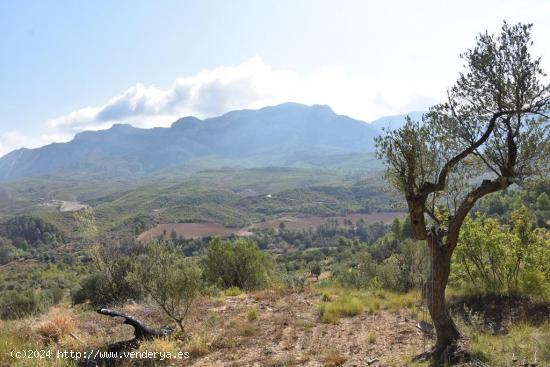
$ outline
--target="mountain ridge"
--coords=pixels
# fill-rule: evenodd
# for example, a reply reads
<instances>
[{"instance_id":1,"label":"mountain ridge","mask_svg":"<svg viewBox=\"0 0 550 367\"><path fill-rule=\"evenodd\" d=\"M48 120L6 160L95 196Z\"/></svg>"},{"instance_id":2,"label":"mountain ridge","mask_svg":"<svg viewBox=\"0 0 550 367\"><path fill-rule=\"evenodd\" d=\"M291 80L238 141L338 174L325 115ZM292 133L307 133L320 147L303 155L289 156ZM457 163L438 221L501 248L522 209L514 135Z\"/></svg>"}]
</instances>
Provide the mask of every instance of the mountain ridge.
<instances>
[{"instance_id":1,"label":"mountain ridge","mask_svg":"<svg viewBox=\"0 0 550 367\"><path fill-rule=\"evenodd\" d=\"M257 161L259 166L284 165L289 160L296 161L301 155L322 157L332 155L368 153L374 150L374 137L380 134L380 127L389 121L397 125L404 120L403 115L383 117L370 124L344 115L337 115L328 105L306 105L290 102L261 108L231 111L219 116L200 120L192 116L183 117L173 122L170 127L160 127L148 129L138 128L126 123L117 123L105 130L79 132L71 141L64 143L54 143L35 149L22 148L13 151L0 158L0 181L8 181L65 171L84 172L100 175L111 172L123 172L130 175L148 174L206 157L210 159L249 160Z\"/></svg>"}]
</instances>

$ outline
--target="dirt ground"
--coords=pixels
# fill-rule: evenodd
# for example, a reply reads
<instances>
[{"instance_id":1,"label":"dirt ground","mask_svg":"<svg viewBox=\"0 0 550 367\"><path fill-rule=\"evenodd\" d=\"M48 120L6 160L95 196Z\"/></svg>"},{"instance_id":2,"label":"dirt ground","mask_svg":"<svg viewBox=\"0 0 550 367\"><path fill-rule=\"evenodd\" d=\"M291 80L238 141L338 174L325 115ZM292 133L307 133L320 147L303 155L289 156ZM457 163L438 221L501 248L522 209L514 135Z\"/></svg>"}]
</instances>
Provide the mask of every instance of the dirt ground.
<instances>
[{"instance_id":1,"label":"dirt ground","mask_svg":"<svg viewBox=\"0 0 550 367\"><path fill-rule=\"evenodd\" d=\"M319 294L309 291L297 293L268 291L264 293L226 298L222 301L210 301L202 305L195 311L190 325L210 343L210 352L204 356L192 358L187 365L192 366L289 366L293 365L312 366L402 366L407 364L410 356L420 353L431 344L431 340L425 339L420 331L415 327L416 321L412 319L409 311L403 310L391 312L382 310L375 314L362 313L358 316L340 319L336 324L325 324L320 322L316 307L320 302ZM259 311L259 319L252 321L247 318L247 311L254 308Z\"/></svg>"},{"instance_id":2,"label":"dirt ground","mask_svg":"<svg viewBox=\"0 0 550 367\"><path fill-rule=\"evenodd\" d=\"M139 241L150 240L166 233L166 237L169 237L172 231L174 231L179 235L181 235L185 238L198 238L206 236L217 236L226 237L235 234L244 237L252 235L252 233L242 229L225 227L221 224L215 223L168 223L164 224L160 224L140 234L137 238Z\"/></svg>"}]
</instances>

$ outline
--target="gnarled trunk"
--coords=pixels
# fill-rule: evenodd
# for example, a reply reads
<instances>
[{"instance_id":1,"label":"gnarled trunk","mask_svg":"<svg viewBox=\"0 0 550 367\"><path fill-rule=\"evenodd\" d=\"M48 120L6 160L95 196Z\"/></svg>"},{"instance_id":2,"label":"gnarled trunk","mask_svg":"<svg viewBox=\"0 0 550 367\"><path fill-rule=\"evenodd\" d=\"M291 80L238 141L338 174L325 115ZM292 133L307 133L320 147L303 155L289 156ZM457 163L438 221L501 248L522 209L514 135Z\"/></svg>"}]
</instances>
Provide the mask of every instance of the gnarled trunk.
<instances>
[{"instance_id":1,"label":"gnarled trunk","mask_svg":"<svg viewBox=\"0 0 550 367\"><path fill-rule=\"evenodd\" d=\"M431 266L428 278L425 287L424 296L436 331L437 341L433 351L436 354L441 353L450 345L459 340L460 334L449 313L445 299L445 291L450 272L451 258L452 253L448 246L441 246L437 241L433 242L429 239L429 244L431 256Z\"/></svg>"}]
</instances>

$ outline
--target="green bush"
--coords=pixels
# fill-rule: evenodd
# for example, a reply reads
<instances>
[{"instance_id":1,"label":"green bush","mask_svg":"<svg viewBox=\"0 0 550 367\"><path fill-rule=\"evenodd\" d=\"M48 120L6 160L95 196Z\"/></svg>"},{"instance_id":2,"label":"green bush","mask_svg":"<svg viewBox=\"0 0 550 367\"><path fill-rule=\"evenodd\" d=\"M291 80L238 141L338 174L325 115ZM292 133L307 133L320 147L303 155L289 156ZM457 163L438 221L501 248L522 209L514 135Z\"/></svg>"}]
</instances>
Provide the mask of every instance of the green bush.
<instances>
[{"instance_id":1,"label":"green bush","mask_svg":"<svg viewBox=\"0 0 550 367\"><path fill-rule=\"evenodd\" d=\"M23 292L17 291L12 291L4 292L0 301L0 318L5 319L16 319L37 314L48 308L53 302L51 295L45 292L32 289Z\"/></svg>"},{"instance_id":2,"label":"green bush","mask_svg":"<svg viewBox=\"0 0 550 367\"><path fill-rule=\"evenodd\" d=\"M76 304L83 303L88 301L95 307L104 307L119 304L129 300L140 300L142 297L141 289L130 284L128 277L135 265L135 257L124 253L120 249L97 246L91 249L91 253L96 269L94 273L84 278L77 289L72 291L72 301Z\"/></svg>"},{"instance_id":3,"label":"green bush","mask_svg":"<svg viewBox=\"0 0 550 367\"><path fill-rule=\"evenodd\" d=\"M368 251L364 251L358 255L355 263L350 265L344 264L336 268L334 272L334 277L342 286L352 288L361 288L365 289L369 286L371 279L379 273L379 266Z\"/></svg>"},{"instance_id":4,"label":"green bush","mask_svg":"<svg viewBox=\"0 0 550 367\"><path fill-rule=\"evenodd\" d=\"M190 258L186 258L182 253L163 243L155 242L148 245L146 253L136 259L136 265L129 278L135 287L140 288L158 304L165 314L177 323L181 331L185 333L185 322L190 308L194 300L198 297L202 290L201 275L200 269Z\"/></svg>"},{"instance_id":5,"label":"green bush","mask_svg":"<svg viewBox=\"0 0 550 367\"><path fill-rule=\"evenodd\" d=\"M459 245L455 251L451 279L453 285L479 289L484 291L501 292L519 291L542 298L548 296L548 289L547 285L550 281L550 267L547 260L550 256L550 237L547 231L541 228L535 228L535 218L525 207L521 207L511 213L509 223L505 225L492 218L481 215L476 218L467 218L461 232Z\"/></svg>"},{"instance_id":6,"label":"green bush","mask_svg":"<svg viewBox=\"0 0 550 367\"><path fill-rule=\"evenodd\" d=\"M204 276L207 281L214 283L218 283L225 288L236 287L247 290L261 288L270 284L273 279L274 264L272 259L269 254L260 250L257 243L253 241L245 239L239 239L234 242L226 241L216 238L209 244L206 255L202 263L204 271Z\"/></svg>"}]
</instances>

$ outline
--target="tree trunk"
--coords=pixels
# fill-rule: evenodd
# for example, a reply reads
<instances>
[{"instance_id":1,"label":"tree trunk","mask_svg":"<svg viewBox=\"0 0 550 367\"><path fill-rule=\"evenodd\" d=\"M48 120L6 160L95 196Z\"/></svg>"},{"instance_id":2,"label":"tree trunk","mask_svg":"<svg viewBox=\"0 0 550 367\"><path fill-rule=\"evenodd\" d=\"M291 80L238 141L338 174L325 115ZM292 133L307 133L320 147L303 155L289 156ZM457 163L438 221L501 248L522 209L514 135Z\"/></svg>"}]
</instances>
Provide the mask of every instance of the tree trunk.
<instances>
[{"instance_id":1,"label":"tree trunk","mask_svg":"<svg viewBox=\"0 0 550 367\"><path fill-rule=\"evenodd\" d=\"M432 321L436 331L437 341L432 350L432 357L437 360L443 358L445 353L451 352L449 348L456 344L460 336L459 332L449 313L445 300L445 291L450 272L451 258L453 246L449 246L449 244L442 245L437 234L431 234L427 240L431 256L431 266L428 279L425 285L424 295Z\"/></svg>"}]
</instances>

